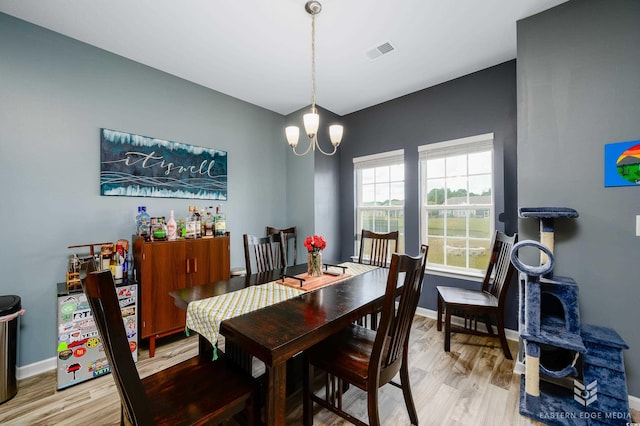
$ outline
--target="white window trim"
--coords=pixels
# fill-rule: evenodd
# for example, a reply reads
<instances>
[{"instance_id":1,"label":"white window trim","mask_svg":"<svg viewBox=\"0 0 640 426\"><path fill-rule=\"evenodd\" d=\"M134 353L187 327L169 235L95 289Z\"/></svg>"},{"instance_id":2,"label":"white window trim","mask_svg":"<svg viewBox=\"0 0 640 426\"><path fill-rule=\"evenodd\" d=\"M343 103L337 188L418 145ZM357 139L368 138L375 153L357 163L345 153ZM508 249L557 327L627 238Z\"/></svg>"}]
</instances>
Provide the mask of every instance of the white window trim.
<instances>
[{"instance_id":1,"label":"white window trim","mask_svg":"<svg viewBox=\"0 0 640 426\"><path fill-rule=\"evenodd\" d=\"M420 214L419 218L420 222L420 238L421 244L424 233L423 212L423 180L421 163L426 157L424 153L436 150L443 154L447 154L447 151L455 152L459 146L473 144L478 144L477 148L489 147L494 153L494 133L488 133L439 142L418 146L419 158L419 202ZM425 269L429 274L454 278L463 278L469 280L482 282L484 276L484 272L464 269L457 269L453 267L440 267L427 263ZM492 237L495 232L495 160L492 163L492 175L493 179L491 195L491 207L492 213L490 217L491 225L490 234ZM453 208L454 206L443 205L442 208Z\"/></svg>"},{"instance_id":2,"label":"white window trim","mask_svg":"<svg viewBox=\"0 0 640 426\"><path fill-rule=\"evenodd\" d=\"M360 207L361 195L358 190L358 183L357 172L362 169L379 167L393 165L401 163L404 164L404 149L400 149L363 156L353 158L354 170L354 193L355 197L354 220L354 224L356 228L358 227L358 210L388 210L386 211L398 210L401 206L364 206ZM361 229L356 229L355 228L354 253L358 253ZM401 207L404 212L405 207L404 202ZM403 180L406 186L406 180ZM401 232L406 232L406 229Z\"/></svg>"}]
</instances>

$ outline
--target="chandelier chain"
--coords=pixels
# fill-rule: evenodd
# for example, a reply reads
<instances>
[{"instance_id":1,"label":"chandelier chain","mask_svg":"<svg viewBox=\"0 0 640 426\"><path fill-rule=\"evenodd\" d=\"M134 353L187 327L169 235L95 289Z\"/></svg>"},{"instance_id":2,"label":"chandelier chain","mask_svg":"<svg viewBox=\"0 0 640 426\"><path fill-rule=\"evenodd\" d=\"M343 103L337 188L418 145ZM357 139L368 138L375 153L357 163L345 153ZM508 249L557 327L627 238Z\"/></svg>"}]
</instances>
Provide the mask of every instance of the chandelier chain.
<instances>
[{"instance_id":1,"label":"chandelier chain","mask_svg":"<svg viewBox=\"0 0 640 426\"><path fill-rule=\"evenodd\" d=\"M311 38L312 56L311 70L312 88L312 107L315 111L316 99L316 81L315 68L316 70L315 63L315 14L312 14L312 26L311 24L312 30Z\"/></svg>"},{"instance_id":2,"label":"chandelier chain","mask_svg":"<svg viewBox=\"0 0 640 426\"><path fill-rule=\"evenodd\" d=\"M304 127L305 132L309 138L309 144L306 150L302 153L298 153L296 149L298 142L300 130L297 126L287 126L285 130L287 141L296 156L303 156L310 152L320 151L324 155L330 156L335 154L342 138L343 132L343 125L336 124L329 126L329 137L334 149L330 152L325 152L320 146L318 142L318 137L319 115L316 106L316 43L315 39L316 25L316 15L323 9L318 0L310 0L305 4L305 9L311 16L311 79L312 86L311 107L311 111L303 115Z\"/></svg>"}]
</instances>

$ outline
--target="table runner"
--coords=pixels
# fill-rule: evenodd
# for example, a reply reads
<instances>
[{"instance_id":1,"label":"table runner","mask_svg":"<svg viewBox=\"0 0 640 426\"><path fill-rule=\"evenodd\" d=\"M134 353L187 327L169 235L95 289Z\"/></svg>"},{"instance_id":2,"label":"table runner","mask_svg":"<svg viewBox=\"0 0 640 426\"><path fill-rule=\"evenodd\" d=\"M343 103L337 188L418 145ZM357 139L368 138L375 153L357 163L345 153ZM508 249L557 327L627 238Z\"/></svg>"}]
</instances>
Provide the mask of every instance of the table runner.
<instances>
[{"instance_id":1,"label":"table runner","mask_svg":"<svg viewBox=\"0 0 640 426\"><path fill-rule=\"evenodd\" d=\"M189 330L196 331L212 343L214 350L214 359L217 359L217 342L220 325L222 321L231 318L287 300L309 291L303 288L297 288L280 284L276 280L265 284L254 286L217 296L195 301L189 303L187 308L186 331L188 336ZM348 274L343 274L336 283L352 276L361 274L378 268L374 266L346 262L339 265L347 267Z\"/></svg>"}]
</instances>

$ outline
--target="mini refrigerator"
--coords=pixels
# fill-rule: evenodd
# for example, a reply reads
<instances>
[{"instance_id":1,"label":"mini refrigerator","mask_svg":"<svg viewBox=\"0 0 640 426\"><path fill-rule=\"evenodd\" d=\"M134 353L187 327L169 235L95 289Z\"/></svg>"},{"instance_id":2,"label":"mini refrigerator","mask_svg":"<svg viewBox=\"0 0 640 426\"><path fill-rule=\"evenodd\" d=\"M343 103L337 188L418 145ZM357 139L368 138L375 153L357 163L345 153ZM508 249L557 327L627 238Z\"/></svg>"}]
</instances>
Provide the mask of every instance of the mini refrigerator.
<instances>
[{"instance_id":1,"label":"mini refrigerator","mask_svg":"<svg viewBox=\"0 0 640 426\"><path fill-rule=\"evenodd\" d=\"M110 366L97 329L87 300L82 290L75 290L67 291L65 282L57 284L57 349L56 353L57 367L57 390L63 389L110 372ZM118 297L122 313L123 321L134 361L137 361L138 338L138 327L137 312L138 300L137 293L138 287L137 283L130 283L125 280L115 280Z\"/></svg>"}]
</instances>

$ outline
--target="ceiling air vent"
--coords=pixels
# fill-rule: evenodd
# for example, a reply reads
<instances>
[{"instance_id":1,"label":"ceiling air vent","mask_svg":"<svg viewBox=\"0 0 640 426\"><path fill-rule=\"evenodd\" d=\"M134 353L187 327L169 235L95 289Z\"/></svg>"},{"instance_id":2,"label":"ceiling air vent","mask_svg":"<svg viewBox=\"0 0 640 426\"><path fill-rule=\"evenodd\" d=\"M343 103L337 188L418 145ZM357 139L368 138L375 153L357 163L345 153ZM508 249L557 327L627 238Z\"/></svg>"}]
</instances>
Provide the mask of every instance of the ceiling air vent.
<instances>
[{"instance_id":1,"label":"ceiling air vent","mask_svg":"<svg viewBox=\"0 0 640 426\"><path fill-rule=\"evenodd\" d=\"M385 55L390 54L397 49L389 42L385 42L365 52L366 56L371 60L373 60Z\"/></svg>"}]
</instances>

